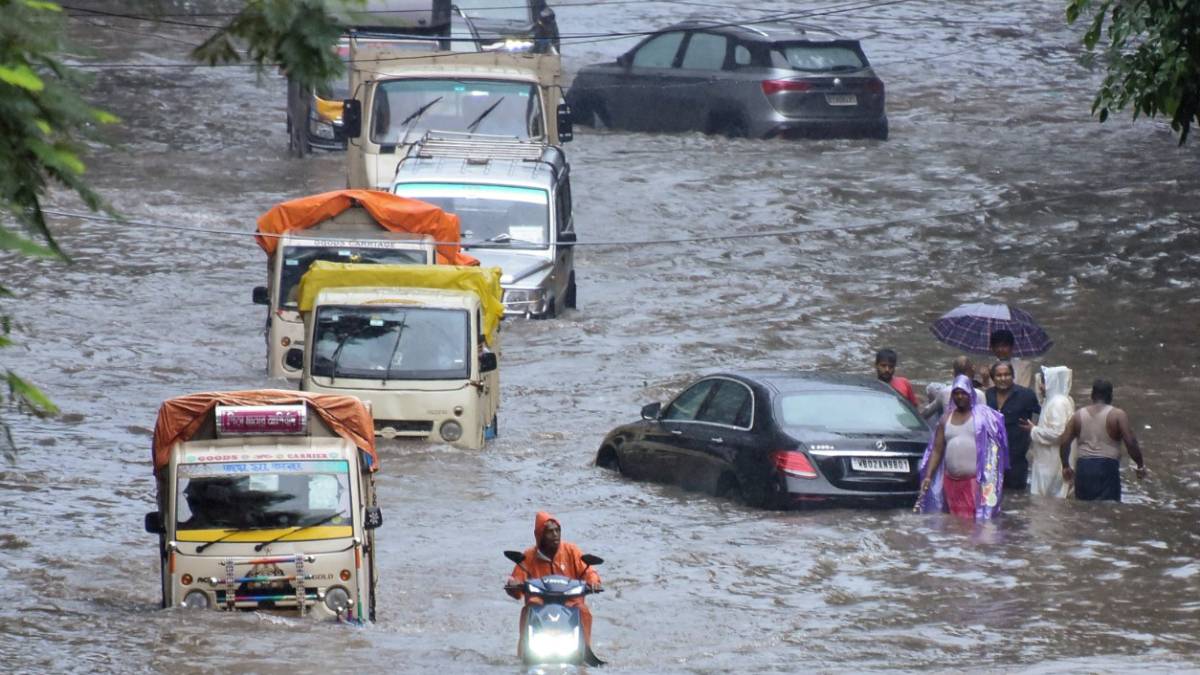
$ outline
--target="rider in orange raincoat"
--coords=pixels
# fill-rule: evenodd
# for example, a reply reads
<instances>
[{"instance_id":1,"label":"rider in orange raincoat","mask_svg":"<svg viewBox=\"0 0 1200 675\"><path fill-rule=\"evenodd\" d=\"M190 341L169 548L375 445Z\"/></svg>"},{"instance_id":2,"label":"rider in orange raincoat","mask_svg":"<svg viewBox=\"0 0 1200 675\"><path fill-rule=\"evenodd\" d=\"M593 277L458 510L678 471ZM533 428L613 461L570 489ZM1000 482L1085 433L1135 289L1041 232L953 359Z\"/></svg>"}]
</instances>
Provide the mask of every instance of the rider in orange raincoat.
<instances>
[{"instance_id":1,"label":"rider in orange raincoat","mask_svg":"<svg viewBox=\"0 0 1200 675\"><path fill-rule=\"evenodd\" d=\"M594 592L601 589L601 580L595 569L583 562L581 550L572 543L561 540L561 525L555 517L545 512L537 512L534 531L536 545L524 551L524 567L535 578L551 575L560 575L584 581ZM582 596L566 601L566 606L579 608L586 646L590 651L592 615ZM522 599L522 585L528 575L517 564L505 585L506 592L515 599ZM542 604L539 597L527 597L520 618L520 638L518 646L518 657L523 653L529 604Z\"/></svg>"}]
</instances>

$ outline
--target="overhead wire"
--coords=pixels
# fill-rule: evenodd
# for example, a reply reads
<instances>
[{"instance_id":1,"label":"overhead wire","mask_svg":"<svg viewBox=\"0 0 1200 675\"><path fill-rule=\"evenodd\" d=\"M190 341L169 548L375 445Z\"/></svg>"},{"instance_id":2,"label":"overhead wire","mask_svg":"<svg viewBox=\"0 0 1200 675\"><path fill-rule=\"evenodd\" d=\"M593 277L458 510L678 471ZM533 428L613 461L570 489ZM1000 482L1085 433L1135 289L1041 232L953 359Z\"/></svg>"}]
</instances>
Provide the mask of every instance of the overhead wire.
<instances>
[{"instance_id":1,"label":"overhead wire","mask_svg":"<svg viewBox=\"0 0 1200 675\"><path fill-rule=\"evenodd\" d=\"M890 226L987 214L1008 209L1044 205L1084 197L1114 193L1145 186L1180 182L1178 177L1135 182L1107 188L1080 190L1057 195L947 212L909 216L857 223L815 227L786 228L766 231L635 240L612 240L582 241L557 245L578 248L624 248L785 237L834 232L845 232L881 228ZM179 225L52 209L43 209L43 213L59 217L136 226L157 229L228 236L278 238L286 235ZM434 245L463 245L461 241L434 241ZM517 251L523 247L512 247Z\"/></svg>"}]
</instances>

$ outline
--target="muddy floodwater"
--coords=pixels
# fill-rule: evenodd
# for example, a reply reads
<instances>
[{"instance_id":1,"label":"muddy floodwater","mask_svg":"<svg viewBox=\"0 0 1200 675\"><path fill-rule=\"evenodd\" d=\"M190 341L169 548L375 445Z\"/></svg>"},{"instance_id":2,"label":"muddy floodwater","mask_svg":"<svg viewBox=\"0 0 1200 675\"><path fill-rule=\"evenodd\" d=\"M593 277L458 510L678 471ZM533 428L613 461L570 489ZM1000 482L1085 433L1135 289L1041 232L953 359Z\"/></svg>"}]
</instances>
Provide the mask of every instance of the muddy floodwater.
<instances>
[{"instance_id":1,"label":"muddy floodwater","mask_svg":"<svg viewBox=\"0 0 1200 675\"><path fill-rule=\"evenodd\" d=\"M1200 650L1200 205L1197 142L1181 149L1165 124L1120 116L1101 126L1088 113L1101 73L1079 64L1078 31L1063 26L1063 2L989 0L969 3L903 2L808 18L859 38L886 84L892 140L763 141L581 130L568 148L575 193L579 309L550 322L505 321L503 329L501 436L480 453L420 442L381 441L381 583L377 624L358 629L269 616L160 610L156 538L141 529L153 501L149 434L162 399L196 391L282 386L265 378L262 307L250 303L251 287L265 283L265 257L249 236L55 218L52 226L73 265L0 257L21 346L0 351L1 364L43 386L64 412L51 420L5 415L20 447L14 461L0 464L0 658L5 672L520 672L515 653L518 605L500 591L510 567L500 551L531 545L534 512L549 509L561 519L565 538L604 558L605 594L593 599L595 648L613 672L696 673L951 669L1053 672L1196 669ZM972 299L1008 299L1033 313L1057 342L1044 361L1074 368L1077 403L1094 377L1110 377L1141 438L1151 474L1138 484L1127 469L1125 504L1092 504L1007 496L1002 520L981 528L903 510L760 512L706 496L626 480L590 466L602 435L698 374L734 367L823 367L868 373L873 350L888 345L900 352L900 371L920 384L946 378L953 351L934 342L927 325L944 310ZM256 217L278 201L344 186L343 156L287 157L283 81L242 68L172 68L205 33L183 25L81 17L70 22L80 61L128 65L97 71L93 100L122 118L115 149L97 149L88 175L109 202L139 222L250 233ZM757 0L749 10L660 2L559 4L563 34L645 30L697 11L744 19L795 9L795 3ZM633 40L563 40L565 69L617 57ZM636 241L773 231L804 228L805 233L733 241L640 245ZM166 2L167 11L206 11L219 4ZM65 194L56 194L53 206L79 209ZM93 3L119 11L140 3Z\"/></svg>"}]
</instances>

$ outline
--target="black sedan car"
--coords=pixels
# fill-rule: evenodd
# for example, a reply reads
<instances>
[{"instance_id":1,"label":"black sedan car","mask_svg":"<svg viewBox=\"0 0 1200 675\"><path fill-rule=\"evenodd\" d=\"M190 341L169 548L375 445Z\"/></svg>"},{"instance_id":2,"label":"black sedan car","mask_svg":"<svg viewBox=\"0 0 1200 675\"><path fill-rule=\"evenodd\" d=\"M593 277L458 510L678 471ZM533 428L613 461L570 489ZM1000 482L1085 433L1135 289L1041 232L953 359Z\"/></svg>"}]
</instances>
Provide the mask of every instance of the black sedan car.
<instances>
[{"instance_id":1,"label":"black sedan car","mask_svg":"<svg viewBox=\"0 0 1200 675\"><path fill-rule=\"evenodd\" d=\"M790 23L733 23L691 20L671 26L650 36L614 62L586 66L579 71L566 97L578 123L639 131L689 131L761 138L803 136L866 136L881 139L888 138L884 83L876 76L859 42L820 28Z\"/></svg>"},{"instance_id":2,"label":"black sedan car","mask_svg":"<svg viewBox=\"0 0 1200 675\"><path fill-rule=\"evenodd\" d=\"M930 430L915 408L888 386L874 378L842 374L775 371L751 371L708 375L683 390L669 404L653 403L642 408L642 420L616 428L606 436L595 459L598 466L614 469L635 479L667 483L737 499L755 507L784 508L808 501L838 501L912 503L919 489L918 467Z\"/></svg>"}]
</instances>

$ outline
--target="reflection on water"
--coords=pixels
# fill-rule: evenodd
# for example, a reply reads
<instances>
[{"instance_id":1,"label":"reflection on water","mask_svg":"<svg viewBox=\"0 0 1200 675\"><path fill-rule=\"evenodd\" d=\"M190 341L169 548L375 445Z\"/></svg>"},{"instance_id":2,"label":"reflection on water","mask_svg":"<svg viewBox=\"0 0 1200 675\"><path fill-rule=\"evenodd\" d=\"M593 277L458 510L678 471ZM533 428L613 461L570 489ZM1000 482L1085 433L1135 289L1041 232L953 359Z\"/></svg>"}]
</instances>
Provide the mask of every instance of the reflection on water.
<instances>
[{"instance_id":1,"label":"reflection on water","mask_svg":"<svg viewBox=\"0 0 1200 675\"><path fill-rule=\"evenodd\" d=\"M563 519L564 537L605 558L606 593L593 600L597 652L620 672L703 672L1017 667L1049 672L1187 668L1200 647L1199 469L1196 281L1200 275L1196 147L1178 148L1162 123L1091 122L1087 108L1100 75L1076 65L1077 41L1054 4L984 2L959 7L917 2L819 18L863 42L888 86L892 141L759 142L698 136L581 132L571 147L578 227L582 241L646 239L811 228L811 234L668 247L581 247L578 257L580 309L552 322L505 322L501 437L482 454L414 443L382 443L382 582L378 625L354 630L275 617L158 611L158 562L140 519L154 501L147 445L160 400L194 390L263 387L262 309L248 300L266 267L251 239L67 221L55 225L73 266L6 258L4 280L24 298L7 305L31 350L4 349L5 365L43 385L67 413L57 420L15 419L20 461L0 470L0 578L9 599L0 610L0 659L12 670L309 672L332 662L379 669L515 672L516 606L499 588L509 568L500 551L529 545L534 511L547 508ZM953 352L934 343L926 326L947 307L976 298L1003 298L1029 309L1052 333L1057 345L1045 361L1074 367L1080 402L1094 376L1111 377L1146 449L1151 479L1126 485L1125 505L1067 503L1010 495L1006 517L982 528L901 511L763 513L668 488L632 483L588 465L602 434L702 371L734 366L829 367L866 371L878 346L900 351L900 372L920 382L946 378ZM111 201L142 220L251 231L256 216L278 201L342 185L341 156L324 154L303 162L286 158L282 82L239 70L130 70L99 74L99 99L124 117L123 150L94 159L90 174ZM557 8L564 33L643 29L677 19L680 6L649 3ZM155 63L182 57L178 43L82 26L76 34L105 61ZM630 40L564 45L568 70L622 53ZM830 228L985 208L995 210L848 230ZM154 33L196 39L185 27L158 26ZM147 26L111 19L104 24L144 32ZM759 0L764 14L792 4Z\"/></svg>"}]
</instances>

